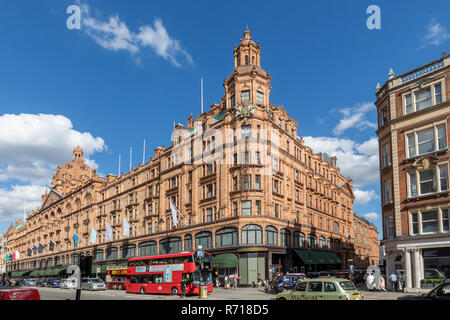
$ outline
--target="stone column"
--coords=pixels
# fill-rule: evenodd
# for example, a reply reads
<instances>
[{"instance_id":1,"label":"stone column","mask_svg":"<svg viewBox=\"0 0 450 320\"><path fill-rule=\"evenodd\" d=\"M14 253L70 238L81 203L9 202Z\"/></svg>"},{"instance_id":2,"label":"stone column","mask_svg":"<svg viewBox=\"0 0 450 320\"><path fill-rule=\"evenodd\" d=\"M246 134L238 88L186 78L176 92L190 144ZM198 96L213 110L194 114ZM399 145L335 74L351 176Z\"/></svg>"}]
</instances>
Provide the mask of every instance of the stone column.
<instances>
[{"instance_id":1,"label":"stone column","mask_svg":"<svg viewBox=\"0 0 450 320\"><path fill-rule=\"evenodd\" d=\"M405 289L411 289L412 287L412 279L411 274L412 276L411 267L411 254L410 250L406 250L404 251L405 257Z\"/></svg>"},{"instance_id":2,"label":"stone column","mask_svg":"<svg viewBox=\"0 0 450 320\"><path fill-rule=\"evenodd\" d=\"M414 288L416 288L420 289L421 271L420 262L420 258L419 249L416 249L412 252L414 252Z\"/></svg>"}]
</instances>

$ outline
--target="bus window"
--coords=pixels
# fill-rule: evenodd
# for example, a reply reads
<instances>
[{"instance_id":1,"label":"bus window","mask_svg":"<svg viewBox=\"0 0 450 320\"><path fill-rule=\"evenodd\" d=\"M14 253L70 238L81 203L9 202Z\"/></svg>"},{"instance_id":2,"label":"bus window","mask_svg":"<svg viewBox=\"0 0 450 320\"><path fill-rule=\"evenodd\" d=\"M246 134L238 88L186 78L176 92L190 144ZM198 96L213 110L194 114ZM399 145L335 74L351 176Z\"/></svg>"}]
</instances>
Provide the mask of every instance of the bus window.
<instances>
[{"instance_id":1,"label":"bus window","mask_svg":"<svg viewBox=\"0 0 450 320\"><path fill-rule=\"evenodd\" d=\"M137 276L130 276L129 281L130 279L130 283L138 283L138 281Z\"/></svg>"}]
</instances>

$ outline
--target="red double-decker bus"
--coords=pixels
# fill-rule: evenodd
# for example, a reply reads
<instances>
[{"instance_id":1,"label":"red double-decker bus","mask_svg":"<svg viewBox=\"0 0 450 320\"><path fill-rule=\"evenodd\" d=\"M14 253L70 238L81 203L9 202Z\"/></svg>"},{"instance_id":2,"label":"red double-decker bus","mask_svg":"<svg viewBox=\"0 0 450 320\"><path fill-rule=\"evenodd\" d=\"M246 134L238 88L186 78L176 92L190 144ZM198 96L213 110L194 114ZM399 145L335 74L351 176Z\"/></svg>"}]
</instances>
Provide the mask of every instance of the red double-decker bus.
<instances>
[{"instance_id":1,"label":"red double-decker bus","mask_svg":"<svg viewBox=\"0 0 450 320\"><path fill-rule=\"evenodd\" d=\"M186 294L200 294L200 286L207 286L207 291L211 293L213 289L212 276L212 265L210 253L202 252L201 256L198 256L197 252L185 252L181 253L156 256L133 258L128 260L126 292L146 294L144 293L170 294L174 295L182 293L180 285L182 280L186 283Z\"/></svg>"}]
</instances>

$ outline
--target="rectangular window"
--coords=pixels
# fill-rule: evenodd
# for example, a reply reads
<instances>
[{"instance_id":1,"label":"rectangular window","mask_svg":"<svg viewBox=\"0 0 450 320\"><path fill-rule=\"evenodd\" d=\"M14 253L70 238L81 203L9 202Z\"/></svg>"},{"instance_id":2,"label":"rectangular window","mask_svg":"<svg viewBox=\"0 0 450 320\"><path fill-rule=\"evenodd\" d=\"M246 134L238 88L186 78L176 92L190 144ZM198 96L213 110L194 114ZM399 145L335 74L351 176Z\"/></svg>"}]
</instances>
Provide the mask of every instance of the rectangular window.
<instances>
[{"instance_id":1,"label":"rectangular window","mask_svg":"<svg viewBox=\"0 0 450 320\"><path fill-rule=\"evenodd\" d=\"M259 175L255 175L255 189L259 189L261 188L260 184L261 182L261 176Z\"/></svg>"},{"instance_id":2,"label":"rectangular window","mask_svg":"<svg viewBox=\"0 0 450 320\"><path fill-rule=\"evenodd\" d=\"M439 231L438 214L439 213L435 210L431 211L422 212L422 233L434 233Z\"/></svg>"},{"instance_id":3,"label":"rectangular window","mask_svg":"<svg viewBox=\"0 0 450 320\"><path fill-rule=\"evenodd\" d=\"M412 197L417 196L417 188L416 173L410 173L409 176L409 188L410 196Z\"/></svg>"},{"instance_id":4,"label":"rectangular window","mask_svg":"<svg viewBox=\"0 0 450 320\"><path fill-rule=\"evenodd\" d=\"M418 214L416 213L411 213L411 220L412 234L414 234L414 235L419 233L419 227L418 218Z\"/></svg>"},{"instance_id":5,"label":"rectangular window","mask_svg":"<svg viewBox=\"0 0 450 320\"><path fill-rule=\"evenodd\" d=\"M236 100L234 94L231 98L231 107L234 107L236 103Z\"/></svg>"},{"instance_id":6,"label":"rectangular window","mask_svg":"<svg viewBox=\"0 0 450 320\"><path fill-rule=\"evenodd\" d=\"M207 214L207 222L211 222L212 220L212 208L207 208L206 212Z\"/></svg>"},{"instance_id":7,"label":"rectangular window","mask_svg":"<svg viewBox=\"0 0 450 320\"><path fill-rule=\"evenodd\" d=\"M244 140L248 138L251 138L251 126L249 125L245 125L247 126L242 126L241 129L241 139Z\"/></svg>"},{"instance_id":8,"label":"rectangular window","mask_svg":"<svg viewBox=\"0 0 450 320\"><path fill-rule=\"evenodd\" d=\"M233 202L233 210L234 216L237 216L238 214L238 204L237 202Z\"/></svg>"},{"instance_id":9,"label":"rectangular window","mask_svg":"<svg viewBox=\"0 0 450 320\"><path fill-rule=\"evenodd\" d=\"M447 175L448 177L447 170L447 165L445 165L439 167L440 177L440 191L444 191L448 190L448 182Z\"/></svg>"},{"instance_id":10,"label":"rectangular window","mask_svg":"<svg viewBox=\"0 0 450 320\"><path fill-rule=\"evenodd\" d=\"M233 188L235 191L238 190L238 181L237 177L233 177Z\"/></svg>"},{"instance_id":11,"label":"rectangular window","mask_svg":"<svg viewBox=\"0 0 450 320\"><path fill-rule=\"evenodd\" d=\"M434 137L434 128L431 128L417 133L418 147L418 151L419 155L427 153L434 151L434 142L435 144Z\"/></svg>"},{"instance_id":12,"label":"rectangular window","mask_svg":"<svg viewBox=\"0 0 450 320\"><path fill-rule=\"evenodd\" d=\"M250 99L250 91L246 90L248 91L242 91L241 94L241 100L242 102L247 101L251 100Z\"/></svg>"},{"instance_id":13,"label":"rectangular window","mask_svg":"<svg viewBox=\"0 0 450 320\"><path fill-rule=\"evenodd\" d=\"M435 85L434 84L435 96L435 103L438 104L442 103L442 98L441 85L440 83Z\"/></svg>"},{"instance_id":14,"label":"rectangular window","mask_svg":"<svg viewBox=\"0 0 450 320\"><path fill-rule=\"evenodd\" d=\"M247 216L251 215L251 201L243 201L241 202L242 208L242 216Z\"/></svg>"},{"instance_id":15,"label":"rectangular window","mask_svg":"<svg viewBox=\"0 0 450 320\"><path fill-rule=\"evenodd\" d=\"M257 104L263 104L263 102L264 94L260 92L257 92Z\"/></svg>"},{"instance_id":16,"label":"rectangular window","mask_svg":"<svg viewBox=\"0 0 450 320\"><path fill-rule=\"evenodd\" d=\"M256 200L256 213L257 215L261 215L261 200Z\"/></svg>"},{"instance_id":17,"label":"rectangular window","mask_svg":"<svg viewBox=\"0 0 450 320\"><path fill-rule=\"evenodd\" d=\"M438 150L442 150L446 148L446 143L447 139L446 138L445 125L441 125L437 127L438 145Z\"/></svg>"},{"instance_id":18,"label":"rectangular window","mask_svg":"<svg viewBox=\"0 0 450 320\"><path fill-rule=\"evenodd\" d=\"M255 158L256 162L256 164L259 164L257 165L261 164L261 160L260 153L261 152L257 151L255 153L256 160Z\"/></svg>"},{"instance_id":19,"label":"rectangular window","mask_svg":"<svg viewBox=\"0 0 450 320\"><path fill-rule=\"evenodd\" d=\"M152 223L149 223L148 226L148 234L152 234Z\"/></svg>"},{"instance_id":20,"label":"rectangular window","mask_svg":"<svg viewBox=\"0 0 450 320\"><path fill-rule=\"evenodd\" d=\"M274 157L273 160L273 171L278 172L279 170L279 159L276 157Z\"/></svg>"},{"instance_id":21,"label":"rectangular window","mask_svg":"<svg viewBox=\"0 0 450 320\"><path fill-rule=\"evenodd\" d=\"M412 110L412 105L411 94L407 94L409 95L405 95L405 110L406 114L412 113L413 109Z\"/></svg>"},{"instance_id":22,"label":"rectangular window","mask_svg":"<svg viewBox=\"0 0 450 320\"><path fill-rule=\"evenodd\" d=\"M388 166L390 161L389 160L389 152L388 148L389 146L390 145L386 144L382 146L382 158L383 164L382 162L382 167L384 167Z\"/></svg>"},{"instance_id":23,"label":"rectangular window","mask_svg":"<svg viewBox=\"0 0 450 320\"><path fill-rule=\"evenodd\" d=\"M407 135L408 149L408 156L411 157L412 157L416 155L415 146L415 141L414 134L409 134L411 135Z\"/></svg>"},{"instance_id":24,"label":"rectangular window","mask_svg":"<svg viewBox=\"0 0 450 320\"><path fill-rule=\"evenodd\" d=\"M278 190L279 190L278 187L278 180L273 180L274 185L273 186L273 190L275 193L279 193Z\"/></svg>"},{"instance_id":25,"label":"rectangular window","mask_svg":"<svg viewBox=\"0 0 450 320\"><path fill-rule=\"evenodd\" d=\"M431 94L431 87L429 87L415 93L416 111L419 111L429 107L432 105Z\"/></svg>"},{"instance_id":26,"label":"rectangular window","mask_svg":"<svg viewBox=\"0 0 450 320\"><path fill-rule=\"evenodd\" d=\"M450 228L449 219L448 209L441 209L442 215L442 222L443 232L448 232Z\"/></svg>"},{"instance_id":27,"label":"rectangular window","mask_svg":"<svg viewBox=\"0 0 450 320\"><path fill-rule=\"evenodd\" d=\"M394 217L390 216L386 218L385 217L386 238L393 238L394 236L394 225L393 218Z\"/></svg>"},{"instance_id":28,"label":"rectangular window","mask_svg":"<svg viewBox=\"0 0 450 320\"><path fill-rule=\"evenodd\" d=\"M386 179L388 180L384 180L383 187L383 203L389 203L391 201L390 192L390 179Z\"/></svg>"},{"instance_id":29,"label":"rectangular window","mask_svg":"<svg viewBox=\"0 0 450 320\"><path fill-rule=\"evenodd\" d=\"M426 170L419 173L420 185L420 194L424 194L433 193L437 191L436 184L435 173L435 169L428 169L430 170Z\"/></svg>"},{"instance_id":30,"label":"rectangular window","mask_svg":"<svg viewBox=\"0 0 450 320\"><path fill-rule=\"evenodd\" d=\"M246 190L247 190L251 188L251 176L247 175L244 176L243 189Z\"/></svg>"}]
</instances>

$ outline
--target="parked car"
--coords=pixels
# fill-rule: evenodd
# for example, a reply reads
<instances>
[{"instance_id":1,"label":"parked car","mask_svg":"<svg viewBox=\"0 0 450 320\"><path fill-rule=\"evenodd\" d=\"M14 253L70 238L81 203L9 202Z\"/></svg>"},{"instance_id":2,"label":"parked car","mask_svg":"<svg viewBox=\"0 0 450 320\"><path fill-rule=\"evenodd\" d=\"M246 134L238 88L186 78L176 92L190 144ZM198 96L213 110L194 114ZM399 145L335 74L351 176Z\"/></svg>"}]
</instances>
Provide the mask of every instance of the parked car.
<instances>
[{"instance_id":1,"label":"parked car","mask_svg":"<svg viewBox=\"0 0 450 320\"><path fill-rule=\"evenodd\" d=\"M293 289L298 282L298 281L306 278L306 275L302 273L287 273L286 275L279 277L273 289L273 292L276 293L282 292L284 290L289 290Z\"/></svg>"},{"instance_id":2,"label":"parked car","mask_svg":"<svg viewBox=\"0 0 450 320\"><path fill-rule=\"evenodd\" d=\"M25 280L25 286L36 286L36 280L34 279L29 279Z\"/></svg>"},{"instance_id":3,"label":"parked car","mask_svg":"<svg viewBox=\"0 0 450 320\"><path fill-rule=\"evenodd\" d=\"M359 300L364 299L364 296L359 292L351 281L335 278L317 278L315 279L308 279L302 280L291 290L287 290L277 294L277 300Z\"/></svg>"},{"instance_id":4,"label":"parked car","mask_svg":"<svg viewBox=\"0 0 450 320\"><path fill-rule=\"evenodd\" d=\"M350 273L346 271L338 271L340 272L336 272L333 276L337 278L345 279L349 279L350 277Z\"/></svg>"},{"instance_id":5,"label":"parked car","mask_svg":"<svg viewBox=\"0 0 450 320\"><path fill-rule=\"evenodd\" d=\"M68 278L63 280L60 285L60 288L65 289L76 289L76 280L72 278Z\"/></svg>"},{"instance_id":6,"label":"parked car","mask_svg":"<svg viewBox=\"0 0 450 320\"><path fill-rule=\"evenodd\" d=\"M40 297L39 292L37 289L29 288L23 288L21 289L8 289L0 290L0 300L40 300Z\"/></svg>"},{"instance_id":7,"label":"parked car","mask_svg":"<svg viewBox=\"0 0 450 320\"><path fill-rule=\"evenodd\" d=\"M87 290L93 291L94 290L106 290L106 286L102 279L96 278L83 278L82 281L81 288Z\"/></svg>"},{"instance_id":8,"label":"parked car","mask_svg":"<svg viewBox=\"0 0 450 320\"><path fill-rule=\"evenodd\" d=\"M308 272L307 274L307 278L316 278L320 277L320 273L318 272Z\"/></svg>"},{"instance_id":9,"label":"parked car","mask_svg":"<svg viewBox=\"0 0 450 320\"><path fill-rule=\"evenodd\" d=\"M37 285L40 287L46 287L47 285L47 281L44 279L40 279L39 281L38 279Z\"/></svg>"},{"instance_id":10,"label":"parked car","mask_svg":"<svg viewBox=\"0 0 450 320\"><path fill-rule=\"evenodd\" d=\"M48 279L47 281L47 285L46 285L47 287L58 288L60 287L61 281L60 279Z\"/></svg>"},{"instance_id":11,"label":"parked car","mask_svg":"<svg viewBox=\"0 0 450 320\"><path fill-rule=\"evenodd\" d=\"M444 282L440 284L433 289L431 290L427 293L417 296L407 296L399 297L398 300L437 300L450 301L450 281L444 281Z\"/></svg>"},{"instance_id":12,"label":"parked car","mask_svg":"<svg viewBox=\"0 0 450 320\"><path fill-rule=\"evenodd\" d=\"M431 268L425 268L424 271L424 279L446 279L446 276L441 272L437 269Z\"/></svg>"}]
</instances>

